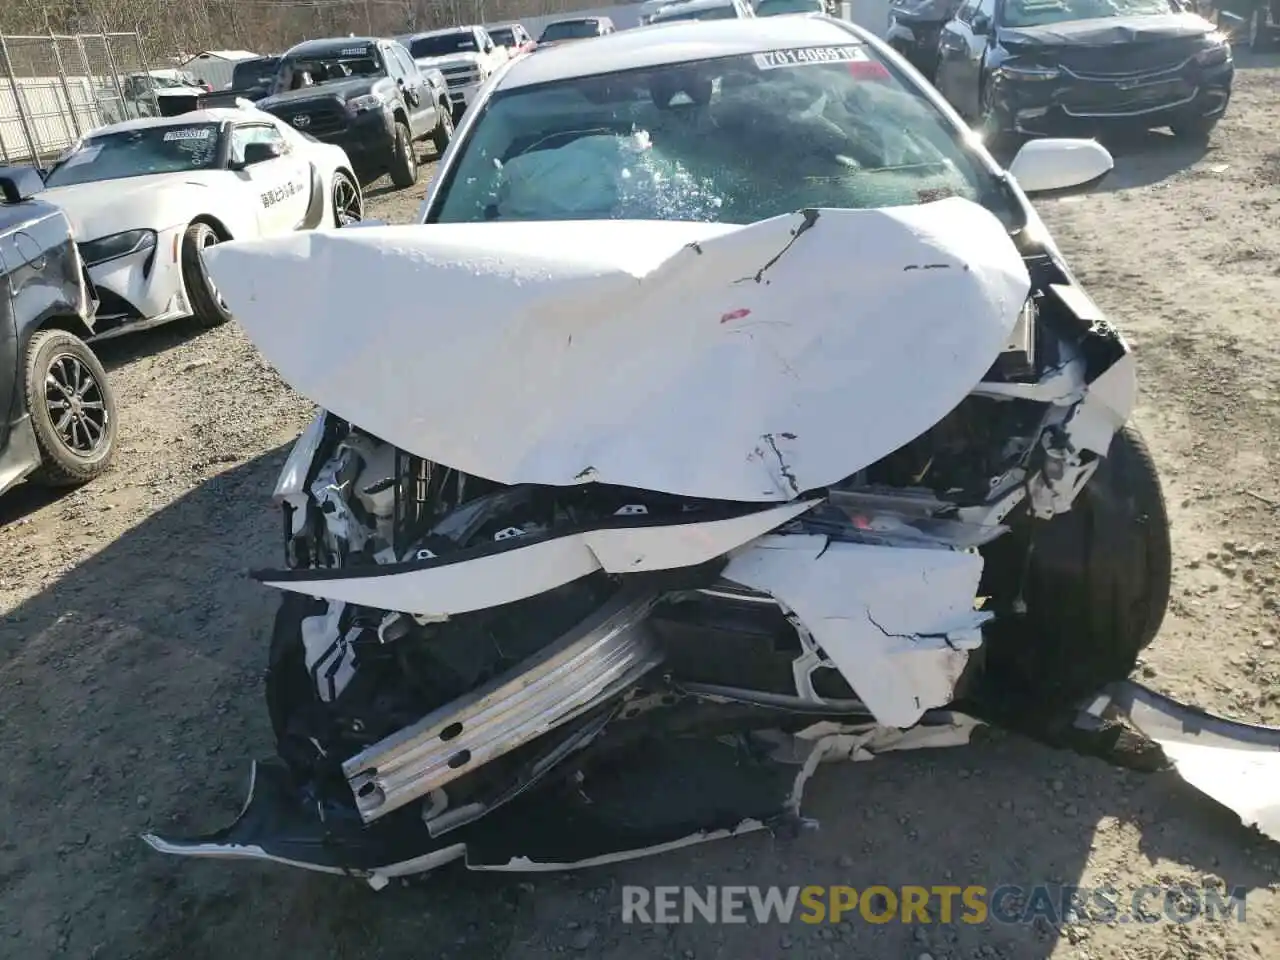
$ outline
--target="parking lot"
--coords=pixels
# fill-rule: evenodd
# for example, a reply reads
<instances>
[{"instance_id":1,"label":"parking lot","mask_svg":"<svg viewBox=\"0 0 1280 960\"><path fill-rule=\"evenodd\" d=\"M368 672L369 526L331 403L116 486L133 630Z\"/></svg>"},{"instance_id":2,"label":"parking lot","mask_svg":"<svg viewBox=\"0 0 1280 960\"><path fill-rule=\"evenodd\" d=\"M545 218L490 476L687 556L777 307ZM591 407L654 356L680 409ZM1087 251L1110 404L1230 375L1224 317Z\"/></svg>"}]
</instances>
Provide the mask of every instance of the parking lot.
<instances>
[{"instance_id":1,"label":"parking lot","mask_svg":"<svg viewBox=\"0 0 1280 960\"><path fill-rule=\"evenodd\" d=\"M0 957L125 957L541 958L565 954L612 958L967 957L1237 958L1280 956L1280 851L1168 775L1144 777L996 734L967 749L911 754L822 771L808 789L806 811L822 825L796 838L757 836L570 875L489 876L456 869L377 893L358 883L271 866L164 859L137 839L148 828L207 830L237 814L250 758L273 752L260 681L276 594L249 581L244 571L279 559L279 521L268 499L276 471L312 408L279 380L233 324L204 334L177 324L102 345L119 398L122 433L115 470L91 486L62 498L19 487L0 506ZM1280 725L1280 476L1272 452L1280 423L1280 57L1239 56L1234 103L1206 150L1151 133L1116 142L1117 169L1098 193L1045 203L1042 215L1087 289L1137 346L1142 394L1138 418L1161 467L1173 517L1176 564L1171 614L1142 667L1145 683L1224 715ZM1147 884L1244 885L1249 891L1246 922L905 926L854 921L834 926L627 926L620 919L622 884L1038 884L1112 884L1123 893ZM404 223L415 214L430 167L417 188L396 193L383 182L370 186L367 216Z\"/></svg>"}]
</instances>

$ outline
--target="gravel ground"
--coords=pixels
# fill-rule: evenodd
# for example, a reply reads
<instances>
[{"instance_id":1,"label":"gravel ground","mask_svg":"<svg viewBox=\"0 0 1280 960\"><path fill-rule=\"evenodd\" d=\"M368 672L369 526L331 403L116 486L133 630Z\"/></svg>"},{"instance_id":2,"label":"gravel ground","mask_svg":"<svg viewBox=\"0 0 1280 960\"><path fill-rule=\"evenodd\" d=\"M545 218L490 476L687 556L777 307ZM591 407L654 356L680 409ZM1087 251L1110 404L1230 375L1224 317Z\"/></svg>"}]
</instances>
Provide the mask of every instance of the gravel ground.
<instances>
[{"instance_id":1,"label":"gravel ground","mask_svg":"<svg viewBox=\"0 0 1280 960\"><path fill-rule=\"evenodd\" d=\"M649 957L1164 958L1280 957L1275 883L1280 852L1169 776L1138 776L1002 735L962 749L823 770L809 786L808 809L822 829L793 839L754 837L565 876L501 877L447 870L420 885L374 893L360 884L263 865L183 861L152 854L137 837L142 830L210 829L237 813L249 758L272 750L259 685L274 594L247 581L245 569L277 560L279 525L268 499L275 472L311 407L286 387L233 326L203 333L178 325L102 346L121 401L122 442L116 470L86 490L56 499L18 488L0 504L0 917L0 957L348 958ZM1118 168L1102 193L1044 205L1047 221L1092 294L1130 336L1141 360L1142 394L1139 418L1162 469L1173 515L1176 561L1173 611L1142 668L1148 683L1227 715L1280 724L1277 524L1280 484L1268 447L1280 433L1280 267L1280 60L1241 57L1235 101L1206 151L1151 134L1117 145ZM1239 884L1249 889L1247 922L1135 925L930 926L625 926L619 918L620 884L1027 883L1112 883L1124 893L1152 883ZM369 214L401 222L413 216L422 193L373 188Z\"/></svg>"}]
</instances>

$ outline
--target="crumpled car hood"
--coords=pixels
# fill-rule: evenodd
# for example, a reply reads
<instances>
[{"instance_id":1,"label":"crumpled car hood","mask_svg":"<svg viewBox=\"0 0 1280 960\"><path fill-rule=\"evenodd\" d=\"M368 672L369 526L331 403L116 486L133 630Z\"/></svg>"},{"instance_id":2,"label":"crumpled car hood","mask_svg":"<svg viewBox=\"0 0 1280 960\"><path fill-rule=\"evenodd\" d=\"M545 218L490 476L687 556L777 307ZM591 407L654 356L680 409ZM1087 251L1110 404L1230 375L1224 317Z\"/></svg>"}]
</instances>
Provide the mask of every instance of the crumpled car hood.
<instances>
[{"instance_id":1,"label":"crumpled car hood","mask_svg":"<svg viewBox=\"0 0 1280 960\"><path fill-rule=\"evenodd\" d=\"M1013 44L1095 46L1126 44L1204 36L1215 29L1214 25L1198 15L1187 13L1172 13L1165 15L1145 15L1106 17L1064 22L1034 27L1000 28L999 37L1002 42Z\"/></svg>"},{"instance_id":2,"label":"crumpled car hood","mask_svg":"<svg viewBox=\"0 0 1280 960\"><path fill-rule=\"evenodd\" d=\"M595 221L517 222L390 227L314 232L219 245L207 254L211 276L250 338L295 388L325 408L408 452L497 482L566 485L595 481L695 497L754 502L782 501L849 476L929 429L973 390L1000 352L1030 289L1026 268L1004 228L990 212L968 200L953 198L914 207L804 211L744 226L681 222Z\"/></svg>"}]
</instances>

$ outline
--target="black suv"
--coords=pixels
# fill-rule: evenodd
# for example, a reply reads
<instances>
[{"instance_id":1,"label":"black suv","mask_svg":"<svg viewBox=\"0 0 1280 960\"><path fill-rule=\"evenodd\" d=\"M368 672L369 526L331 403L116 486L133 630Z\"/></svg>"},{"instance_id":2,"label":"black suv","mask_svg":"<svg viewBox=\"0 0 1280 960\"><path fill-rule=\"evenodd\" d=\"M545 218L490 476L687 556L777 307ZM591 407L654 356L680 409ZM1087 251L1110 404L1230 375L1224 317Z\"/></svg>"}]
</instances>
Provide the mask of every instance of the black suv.
<instances>
[{"instance_id":1,"label":"black suv","mask_svg":"<svg viewBox=\"0 0 1280 960\"><path fill-rule=\"evenodd\" d=\"M417 180L417 160L412 143L429 137L438 154L443 151L453 134L453 120L447 90L438 71L421 72L403 45L385 38L347 38L306 41L292 48L282 56L271 95L257 102L257 107L282 118L304 134L343 147L361 175L372 178L386 172L398 188L410 187Z\"/></svg>"},{"instance_id":2,"label":"black suv","mask_svg":"<svg viewBox=\"0 0 1280 960\"><path fill-rule=\"evenodd\" d=\"M67 218L59 208L32 197L45 188L39 173L31 168L0 168L0 415L0 493L26 477L51 486L77 486L95 478L107 470L115 450L116 407L106 373L83 339L91 336L95 303L92 287L77 250Z\"/></svg>"}]
</instances>

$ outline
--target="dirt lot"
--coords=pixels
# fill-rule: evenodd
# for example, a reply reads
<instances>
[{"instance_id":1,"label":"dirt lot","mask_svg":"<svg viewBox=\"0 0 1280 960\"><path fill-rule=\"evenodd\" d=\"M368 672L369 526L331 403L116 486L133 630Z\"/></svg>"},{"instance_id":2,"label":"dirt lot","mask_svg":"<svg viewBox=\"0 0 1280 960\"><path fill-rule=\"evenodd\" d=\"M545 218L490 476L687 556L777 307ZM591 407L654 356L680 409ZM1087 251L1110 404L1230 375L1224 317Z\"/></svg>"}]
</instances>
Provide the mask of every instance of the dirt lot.
<instances>
[{"instance_id":1,"label":"dirt lot","mask_svg":"<svg viewBox=\"0 0 1280 960\"><path fill-rule=\"evenodd\" d=\"M795 839L757 837L568 876L494 877L450 869L418 886L375 893L358 884L269 866L181 861L152 854L137 837L145 829L207 829L235 815L249 759L272 749L259 685L274 594L247 581L245 569L277 560L279 526L267 497L284 453L310 408L282 384L233 326L206 334L174 327L102 347L121 397L122 441L118 468L91 488L55 501L21 488L0 504L0 957L379 958L536 958L567 953L612 958L907 957L1280 958L1279 847L1261 841L1169 776L1141 777L1005 736L964 749L823 770L810 786L808 809L822 829ZM1280 434L1280 61L1241 58L1235 102L1206 152L1152 134L1118 146L1118 169L1103 193L1045 205L1046 219L1094 297L1130 335L1140 355L1143 393L1139 418L1163 471L1174 519L1176 566L1173 610L1143 669L1149 683L1228 715L1280 724L1279 476L1268 447ZM1112 883L1127 895L1142 884L1223 882L1249 887L1247 922L1100 926L805 926L637 927L619 922L620 884L879 883ZM373 196L371 213L390 220L413 216L421 190Z\"/></svg>"}]
</instances>

